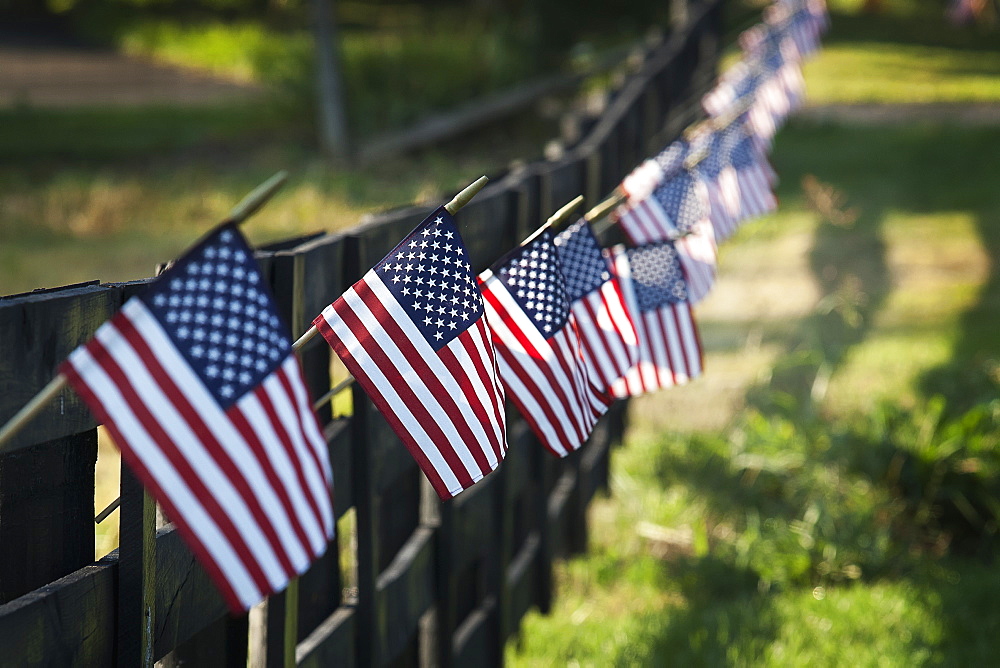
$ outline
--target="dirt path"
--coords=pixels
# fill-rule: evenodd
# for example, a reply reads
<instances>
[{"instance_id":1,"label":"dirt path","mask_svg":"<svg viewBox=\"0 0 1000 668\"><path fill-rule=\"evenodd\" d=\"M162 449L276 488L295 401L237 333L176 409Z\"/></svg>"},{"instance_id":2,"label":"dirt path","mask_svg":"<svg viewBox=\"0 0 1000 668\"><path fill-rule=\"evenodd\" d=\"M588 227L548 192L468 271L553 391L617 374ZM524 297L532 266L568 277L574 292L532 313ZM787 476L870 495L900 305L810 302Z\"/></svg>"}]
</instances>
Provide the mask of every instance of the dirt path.
<instances>
[{"instance_id":1,"label":"dirt path","mask_svg":"<svg viewBox=\"0 0 1000 668\"><path fill-rule=\"evenodd\" d=\"M21 105L52 108L63 108L87 106L131 106L157 104L178 105L206 105L250 99L263 92L259 87L240 84L190 70L162 65L110 51L40 43L0 44L0 109Z\"/></svg>"}]
</instances>

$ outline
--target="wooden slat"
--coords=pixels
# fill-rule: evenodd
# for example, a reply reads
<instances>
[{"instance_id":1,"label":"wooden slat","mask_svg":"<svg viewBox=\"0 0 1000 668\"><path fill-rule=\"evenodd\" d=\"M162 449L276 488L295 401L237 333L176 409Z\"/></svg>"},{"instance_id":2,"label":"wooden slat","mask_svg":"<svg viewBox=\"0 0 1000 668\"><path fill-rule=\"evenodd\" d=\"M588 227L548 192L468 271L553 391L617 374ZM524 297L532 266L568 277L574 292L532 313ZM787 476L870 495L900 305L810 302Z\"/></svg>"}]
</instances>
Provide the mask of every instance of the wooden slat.
<instances>
[{"instance_id":1,"label":"wooden slat","mask_svg":"<svg viewBox=\"0 0 1000 668\"><path fill-rule=\"evenodd\" d=\"M0 456L0 603L8 601L70 573L93 561L94 552L93 509L94 469L97 456L97 430L90 430L79 434L66 436Z\"/></svg>"},{"instance_id":2,"label":"wooden slat","mask_svg":"<svg viewBox=\"0 0 1000 668\"><path fill-rule=\"evenodd\" d=\"M121 303L121 290L93 284L82 284L10 297L0 298L0 339L3 343L4 353L0 358L0 423L4 423L50 381L70 352L90 338L96 329L116 311ZM20 448L83 432L97 425L82 400L67 387L51 402L5 446L5 452L12 452Z\"/></svg>"},{"instance_id":3,"label":"wooden slat","mask_svg":"<svg viewBox=\"0 0 1000 668\"><path fill-rule=\"evenodd\" d=\"M456 220L470 257L470 263L476 274L491 266L499 257L518 243L517 232L517 203L514 193L506 188L502 182L495 185L489 185L466 206L456 214Z\"/></svg>"},{"instance_id":4,"label":"wooden slat","mask_svg":"<svg viewBox=\"0 0 1000 668\"><path fill-rule=\"evenodd\" d=\"M117 558L115 554L77 571L0 607L0 647L2 651L0 662L11 661L17 665L80 666L114 666L116 648L115 609Z\"/></svg>"},{"instance_id":5,"label":"wooden slat","mask_svg":"<svg viewBox=\"0 0 1000 668\"><path fill-rule=\"evenodd\" d=\"M355 652L355 637L357 633L355 608L350 606L342 606L314 630L307 638L300 642L296 650L296 663L301 668L324 668L328 666L341 666L349 668L358 664Z\"/></svg>"},{"instance_id":6,"label":"wooden slat","mask_svg":"<svg viewBox=\"0 0 1000 668\"><path fill-rule=\"evenodd\" d=\"M418 628L420 618L434 602L434 531L428 527L419 527L413 534L410 539L398 553L389 567L379 575L376 585L376 607L379 611L377 622L377 637L375 649L376 664L382 664L391 660L407 647Z\"/></svg>"},{"instance_id":7,"label":"wooden slat","mask_svg":"<svg viewBox=\"0 0 1000 668\"><path fill-rule=\"evenodd\" d=\"M360 259L362 274L383 258L435 208L421 206L413 206L364 217L358 226L351 231L353 236L358 237L362 242Z\"/></svg>"},{"instance_id":8,"label":"wooden slat","mask_svg":"<svg viewBox=\"0 0 1000 668\"><path fill-rule=\"evenodd\" d=\"M520 618L536 604L538 582L537 578L538 572L537 565L541 551L541 539L536 531L528 536L505 571L505 580L504 584L508 600L504 613L504 624L505 634L508 638L518 626Z\"/></svg>"},{"instance_id":9,"label":"wooden slat","mask_svg":"<svg viewBox=\"0 0 1000 668\"><path fill-rule=\"evenodd\" d=\"M336 519L340 519L354 504L353 464L352 456L350 418L341 418L328 424L323 431L328 447L334 483L333 493L334 499L334 510Z\"/></svg>"},{"instance_id":10,"label":"wooden slat","mask_svg":"<svg viewBox=\"0 0 1000 668\"><path fill-rule=\"evenodd\" d=\"M177 530L171 526L158 531L155 551L157 592L154 633L155 637L154 655L158 659L194 636L197 632L224 617L227 611L226 605L211 579L184 542Z\"/></svg>"},{"instance_id":11,"label":"wooden slat","mask_svg":"<svg viewBox=\"0 0 1000 668\"><path fill-rule=\"evenodd\" d=\"M502 666L501 645L498 638L499 628L497 621L497 603L495 597L488 597L483 603L467 616L455 633L452 648L455 665L463 668Z\"/></svg>"},{"instance_id":12,"label":"wooden slat","mask_svg":"<svg viewBox=\"0 0 1000 668\"><path fill-rule=\"evenodd\" d=\"M118 642L117 661L120 666L152 666L154 661L154 637L156 597L156 503L122 461L121 474L120 538L118 580Z\"/></svg>"},{"instance_id":13,"label":"wooden slat","mask_svg":"<svg viewBox=\"0 0 1000 668\"><path fill-rule=\"evenodd\" d=\"M464 570L474 561L496 551L494 532L499 519L495 514L494 497L498 490L499 475L492 473L463 492L450 503L452 514L452 529L453 533L450 547L452 566L455 572Z\"/></svg>"}]
</instances>

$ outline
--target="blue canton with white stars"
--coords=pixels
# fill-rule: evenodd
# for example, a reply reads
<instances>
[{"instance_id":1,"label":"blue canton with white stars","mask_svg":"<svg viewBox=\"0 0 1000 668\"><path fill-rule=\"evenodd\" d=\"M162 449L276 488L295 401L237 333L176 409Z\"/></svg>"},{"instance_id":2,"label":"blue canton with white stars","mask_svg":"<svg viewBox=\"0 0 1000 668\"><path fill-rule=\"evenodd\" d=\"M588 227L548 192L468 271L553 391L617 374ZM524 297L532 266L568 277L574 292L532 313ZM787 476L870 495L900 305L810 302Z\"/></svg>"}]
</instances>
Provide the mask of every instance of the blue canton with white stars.
<instances>
[{"instance_id":1,"label":"blue canton with white stars","mask_svg":"<svg viewBox=\"0 0 1000 668\"><path fill-rule=\"evenodd\" d=\"M451 215L442 207L422 222L419 226L373 269L395 298L429 344L436 352L465 331L480 318L484 310L481 294L473 276L466 249Z\"/></svg>"},{"instance_id":2,"label":"blue canton with white stars","mask_svg":"<svg viewBox=\"0 0 1000 668\"><path fill-rule=\"evenodd\" d=\"M742 128L733 128L737 131L737 135L733 140L733 146L730 157L733 167L740 170L745 169L755 164L758 160L755 147L751 138Z\"/></svg>"},{"instance_id":3,"label":"blue canton with white stars","mask_svg":"<svg viewBox=\"0 0 1000 668\"><path fill-rule=\"evenodd\" d=\"M227 225L219 228L157 279L141 298L166 331L170 339L224 410L255 387L285 360L291 350L290 336L279 317L250 248L235 226Z\"/></svg>"},{"instance_id":4,"label":"blue canton with white stars","mask_svg":"<svg viewBox=\"0 0 1000 668\"><path fill-rule=\"evenodd\" d=\"M682 171L663 183L654 191L653 196L663 209L678 231L682 235L689 233L697 222L701 220L708 214L704 202L698 193L696 178L686 171Z\"/></svg>"},{"instance_id":5,"label":"blue canton with white stars","mask_svg":"<svg viewBox=\"0 0 1000 668\"><path fill-rule=\"evenodd\" d=\"M698 163L697 168L698 172L706 178L712 180L718 177L721 171L729 165L729 154L728 145L725 139L724 132L712 132L707 141L707 151L704 159Z\"/></svg>"},{"instance_id":6,"label":"blue canton with white stars","mask_svg":"<svg viewBox=\"0 0 1000 668\"><path fill-rule=\"evenodd\" d=\"M547 339L559 332L568 318L570 304L550 231L546 229L529 243L513 251L495 266L494 272L505 285L542 335Z\"/></svg>"},{"instance_id":7,"label":"blue canton with white stars","mask_svg":"<svg viewBox=\"0 0 1000 668\"><path fill-rule=\"evenodd\" d=\"M643 312L651 311L666 305L687 301L687 289L677 252L672 243L668 241L631 248L626 251L631 269L631 275L639 308Z\"/></svg>"},{"instance_id":8,"label":"blue canton with white stars","mask_svg":"<svg viewBox=\"0 0 1000 668\"><path fill-rule=\"evenodd\" d=\"M678 140L671 143L669 146L656 156L655 160L661 169L664 177L668 177L683 168L683 164L689 152L690 147L686 141Z\"/></svg>"},{"instance_id":9,"label":"blue canton with white stars","mask_svg":"<svg viewBox=\"0 0 1000 668\"><path fill-rule=\"evenodd\" d=\"M560 264L560 269L564 278L568 298L571 303L596 290L611 278L607 263L601 252L601 248L588 223L582 218L555 236L554 241Z\"/></svg>"}]
</instances>

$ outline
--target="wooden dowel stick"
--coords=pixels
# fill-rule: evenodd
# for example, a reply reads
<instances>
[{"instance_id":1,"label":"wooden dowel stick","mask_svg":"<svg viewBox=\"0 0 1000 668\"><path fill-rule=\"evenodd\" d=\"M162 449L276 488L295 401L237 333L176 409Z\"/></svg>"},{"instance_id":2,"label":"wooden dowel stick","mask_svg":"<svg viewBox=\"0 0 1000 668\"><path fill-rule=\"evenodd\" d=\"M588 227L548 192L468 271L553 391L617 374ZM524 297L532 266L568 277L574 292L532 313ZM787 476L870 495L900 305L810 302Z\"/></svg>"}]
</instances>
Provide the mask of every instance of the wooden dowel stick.
<instances>
[{"instance_id":1,"label":"wooden dowel stick","mask_svg":"<svg viewBox=\"0 0 1000 668\"><path fill-rule=\"evenodd\" d=\"M288 172L283 170L278 172L245 196L230 212L221 224L233 223L240 224L244 222L266 204L281 187L287 182Z\"/></svg>"},{"instance_id":2,"label":"wooden dowel stick","mask_svg":"<svg viewBox=\"0 0 1000 668\"><path fill-rule=\"evenodd\" d=\"M484 175L471 184L460 192L448 203L444 207L449 214L454 215L462 208L487 184L489 179Z\"/></svg>"},{"instance_id":3,"label":"wooden dowel stick","mask_svg":"<svg viewBox=\"0 0 1000 668\"><path fill-rule=\"evenodd\" d=\"M0 452L2 452L6 443L39 413L43 410L48 403L57 396L67 383L65 375L59 373L21 409L0 429Z\"/></svg>"},{"instance_id":4,"label":"wooden dowel stick","mask_svg":"<svg viewBox=\"0 0 1000 668\"><path fill-rule=\"evenodd\" d=\"M593 222L601 219L608 215L611 211L622 203L627 199L627 195L620 189L616 189L610 196L591 209L584 215L584 219L588 222Z\"/></svg>"},{"instance_id":5,"label":"wooden dowel stick","mask_svg":"<svg viewBox=\"0 0 1000 668\"><path fill-rule=\"evenodd\" d=\"M66 384L65 375L58 374L0 429L0 452L3 452L6 443L38 414L47 403L53 399ZM220 224L235 223L239 225L260 209L287 181L288 175L287 171L280 171L258 186L240 201Z\"/></svg>"},{"instance_id":6,"label":"wooden dowel stick","mask_svg":"<svg viewBox=\"0 0 1000 668\"><path fill-rule=\"evenodd\" d=\"M450 201L444 207L449 214L453 215L466 205L488 182L488 177L482 176L460 192ZM298 351L316 335L318 331L314 324L309 329L300 336L292 345L293 351Z\"/></svg>"}]
</instances>

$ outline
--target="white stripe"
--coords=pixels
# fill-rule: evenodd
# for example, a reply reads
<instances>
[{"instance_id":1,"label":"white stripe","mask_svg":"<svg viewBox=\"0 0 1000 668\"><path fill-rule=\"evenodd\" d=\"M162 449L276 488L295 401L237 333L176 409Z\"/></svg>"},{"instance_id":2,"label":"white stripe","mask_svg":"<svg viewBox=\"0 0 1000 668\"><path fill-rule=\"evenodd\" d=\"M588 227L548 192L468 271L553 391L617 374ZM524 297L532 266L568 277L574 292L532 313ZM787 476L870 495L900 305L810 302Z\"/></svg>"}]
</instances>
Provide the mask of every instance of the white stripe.
<instances>
[{"instance_id":1,"label":"white stripe","mask_svg":"<svg viewBox=\"0 0 1000 668\"><path fill-rule=\"evenodd\" d=\"M300 422L304 426L310 446L315 453L323 469L322 477L327 487L332 490L333 482L332 471L329 459L329 452L325 437L321 434L317 420L313 412L299 361L294 356L290 356L283 364L283 368L290 378L290 383L294 393L294 399ZM333 537L335 529L335 522L333 516L332 500L328 492L323 498L329 512L329 520L323 527L324 533L328 540Z\"/></svg>"},{"instance_id":2,"label":"white stripe","mask_svg":"<svg viewBox=\"0 0 1000 668\"><path fill-rule=\"evenodd\" d=\"M408 405L393 389L393 385L386 379L379 366L362 346L352 331L336 313L331 305L323 310L322 315L336 335L347 349L351 356L369 378L387 404L394 417L398 419L437 473L452 496L462 491L462 487L447 461L413 414ZM344 296L350 293L357 297L352 287Z\"/></svg>"},{"instance_id":3,"label":"white stripe","mask_svg":"<svg viewBox=\"0 0 1000 668\"><path fill-rule=\"evenodd\" d=\"M152 416L171 439L178 452L191 464L192 469L226 513L244 539L274 590L280 590L288 580L272 546L248 507L246 501L163 391L137 354L117 330L103 333L99 330L96 336L105 345L146 405L151 407ZM260 499L266 516L270 510L263 502L269 498L277 505L277 498L268 484L253 453L241 438L218 438L214 423L229 423L200 379L195 375L160 325L139 300L130 300L120 312L131 321L194 410L202 417L238 470L248 479L249 493L257 495L256 481L265 499ZM267 517L279 532L279 540L295 554L302 554L303 547L295 537L284 513L275 509L277 515Z\"/></svg>"},{"instance_id":4,"label":"white stripe","mask_svg":"<svg viewBox=\"0 0 1000 668\"><path fill-rule=\"evenodd\" d=\"M492 424L494 419L491 407L496 399L491 389L482 382L472 366L471 359L459 342L458 344L446 346L454 353L465 376L461 381L453 375L429 345L427 354L422 356L422 360L442 386L446 394L453 400L473 436L476 440L476 444L468 444L455 432L457 440L451 444L465 465L472 478L482 477L483 473L473 457L471 448L475 447L486 455L490 470L496 469L498 462L485 428L473 408L474 401L483 408ZM391 314L396 309L402 310L391 293L373 271L365 280L380 303ZM396 368L411 368L409 362L391 339L380 327L373 335L378 335L382 349L395 354ZM394 320L410 343L418 348L424 336L408 317L401 317ZM433 401L433 392L421 381L420 386ZM494 425L494 432L501 441L499 425ZM475 400L468 395L467 387L473 388ZM358 296L356 302L370 313ZM449 428L453 424L449 418Z\"/></svg>"},{"instance_id":5,"label":"white stripe","mask_svg":"<svg viewBox=\"0 0 1000 668\"><path fill-rule=\"evenodd\" d=\"M678 316L682 346L685 352L692 378L700 376L702 372L699 346L690 307L687 305L679 305L675 310Z\"/></svg>"},{"instance_id":6,"label":"white stripe","mask_svg":"<svg viewBox=\"0 0 1000 668\"><path fill-rule=\"evenodd\" d=\"M159 485L177 511L196 534L245 607L250 607L262 598L263 592L259 591L241 559L213 519L147 431L122 395L119 389L85 347L81 346L70 355L70 362L97 398L129 443L118 445L128 447L150 472L154 472ZM98 330L115 327L107 323Z\"/></svg>"},{"instance_id":7,"label":"white stripe","mask_svg":"<svg viewBox=\"0 0 1000 668\"><path fill-rule=\"evenodd\" d=\"M660 313L667 345L675 365L673 372L674 381L679 385L686 383L690 380L686 356L682 347L676 319L676 314L679 307L677 303L657 309Z\"/></svg>"},{"instance_id":8,"label":"white stripe","mask_svg":"<svg viewBox=\"0 0 1000 668\"><path fill-rule=\"evenodd\" d=\"M411 364L406 354L402 352L358 294L353 289L342 295L346 304L365 327L370 339L402 378L402 382L411 390L417 400L433 415L441 416L435 423L470 478L476 480L484 475L469 448L475 445L482 449L486 438L481 426L477 430L478 420L467 406L461 406L461 400L467 398L464 392L408 317L394 318L394 322L402 329L404 338L416 347L427 347L420 359L431 369L431 374L441 382L447 395L456 400L460 416L468 425L477 443L468 445L456 425L424 381L421 375ZM376 296L389 313L402 308L382 285L382 294ZM380 282L376 273L369 272L364 281L374 290ZM430 457L430 450L439 456L438 447L432 441L426 445L421 444L421 450ZM445 468L449 468L447 461L442 459Z\"/></svg>"},{"instance_id":9,"label":"white stripe","mask_svg":"<svg viewBox=\"0 0 1000 668\"><path fill-rule=\"evenodd\" d=\"M512 352L518 366L529 375L543 396L556 396L555 388L551 387L542 369L549 369L556 387L562 388L568 404L563 406L564 411L556 410L557 415L565 412L575 426L567 429L568 438L574 439L576 430L586 432L588 419L584 412L584 408L576 399L580 396L579 392L574 393L570 388L580 389L575 378L566 375L557 360L557 354L564 360L563 346L559 345L561 341L554 336L547 340L538 330L507 289L506 285L495 276L491 276L483 285L484 290L489 289L506 311L513 327L542 355L541 359L535 357L524 348L508 326L506 321L497 314L491 322L504 346ZM571 369L577 365L570 363ZM564 328L569 326L567 321Z\"/></svg>"},{"instance_id":10,"label":"white stripe","mask_svg":"<svg viewBox=\"0 0 1000 668\"><path fill-rule=\"evenodd\" d=\"M286 452L277 432L278 425L273 424L264 411L262 404L254 393L249 393L237 402L236 408L247 420L271 461L278 459L289 465L288 478L285 482L286 491L294 508L298 519L312 550L310 554L304 554L302 559L293 559L293 564L297 572L309 564L311 554L323 549L325 542L323 502L318 503L321 515L317 516L308 504L305 494L312 492L311 496L316 499L315 490L303 489L293 471ZM282 429L288 436L306 481L305 485L310 485L310 463L306 461L300 448L296 445L294 436L287 429L287 409L281 408L275 401L275 395L284 393L280 387L273 388L278 381L273 375L264 380L264 390L272 402Z\"/></svg>"},{"instance_id":11,"label":"white stripe","mask_svg":"<svg viewBox=\"0 0 1000 668\"><path fill-rule=\"evenodd\" d=\"M491 387L484 388L489 398L489 402L484 402L484 408L490 417L490 425L496 435L501 447L501 455L506 454L507 446L503 422L498 422L494 415L494 405L499 407L500 420L505 420L504 406L505 402L505 396L502 382L497 365L494 361L495 355L491 358L490 351L493 346L491 337L492 332L484 315L482 321L485 330L481 336L476 329L470 328L470 339L482 365L492 383Z\"/></svg>"},{"instance_id":12,"label":"white stripe","mask_svg":"<svg viewBox=\"0 0 1000 668\"><path fill-rule=\"evenodd\" d=\"M323 528L333 519L329 501L330 492L322 469L311 455L311 447L307 444L295 407L276 374L272 374L263 382L263 387L274 407L281 425L290 438L302 468L306 483L320 511L318 531L318 539L322 541L317 549L322 549L326 542L326 536ZM288 362L296 364L295 358L290 358L282 365L286 367ZM274 447L281 448L280 442L275 442Z\"/></svg>"}]
</instances>

